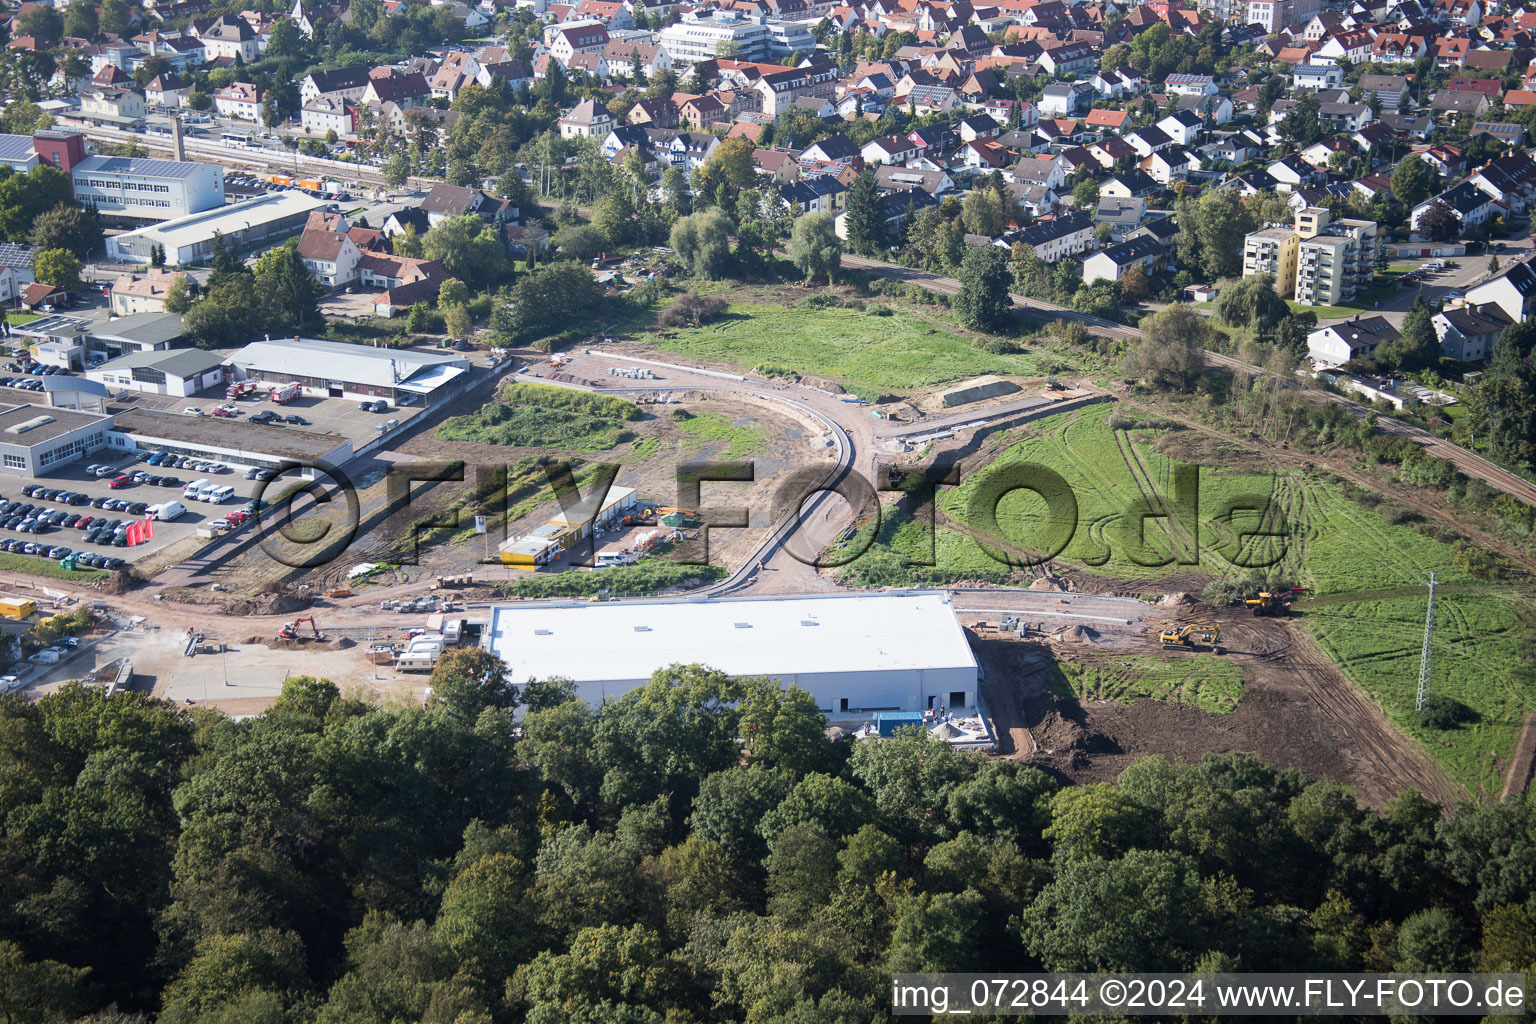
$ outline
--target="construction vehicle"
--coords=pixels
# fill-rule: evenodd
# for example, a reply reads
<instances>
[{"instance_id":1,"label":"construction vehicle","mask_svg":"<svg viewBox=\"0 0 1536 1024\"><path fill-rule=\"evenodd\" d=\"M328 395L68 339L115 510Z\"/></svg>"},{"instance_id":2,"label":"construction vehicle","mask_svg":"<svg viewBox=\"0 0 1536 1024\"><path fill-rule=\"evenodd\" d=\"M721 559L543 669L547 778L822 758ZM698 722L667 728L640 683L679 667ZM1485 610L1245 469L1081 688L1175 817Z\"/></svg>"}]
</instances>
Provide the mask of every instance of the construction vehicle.
<instances>
[{"instance_id":1,"label":"construction vehicle","mask_svg":"<svg viewBox=\"0 0 1536 1024\"><path fill-rule=\"evenodd\" d=\"M1206 623L1188 624L1181 628L1170 628L1162 630L1159 636L1160 643L1163 648L1195 649L1198 645L1203 644L1210 647L1213 653L1219 654L1224 653L1219 644L1221 630L1219 625Z\"/></svg>"},{"instance_id":2,"label":"construction vehicle","mask_svg":"<svg viewBox=\"0 0 1536 1024\"><path fill-rule=\"evenodd\" d=\"M339 588L334 588L328 591L326 596L331 599L344 598L352 596L352 590L347 587L341 587Z\"/></svg>"},{"instance_id":3,"label":"construction vehicle","mask_svg":"<svg viewBox=\"0 0 1536 1024\"><path fill-rule=\"evenodd\" d=\"M277 639L288 640L295 640L302 639L299 633L299 625L308 623L313 633L313 640L323 640L324 636L318 628L315 618L311 616L301 616L291 622L285 623L277 635Z\"/></svg>"},{"instance_id":4,"label":"construction vehicle","mask_svg":"<svg viewBox=\"0 0 1536 1024\"><path fill-rule=\"evenodd\" d=\"M1290 598L1293 594L1305 592L1305 588L1291 588L1285 591L1275 592L1260 592L1256 598L1247 599L1244 603L1250 610L1254 616L1279 615L1287 614L1291 604Z\"/></svg>"},{"instance_id":5,"label":"construction vehicle","mask_svg":"<svg viewBox=\"0 0 1536 1024\"><path fill-rule=\"evenodd\" d=\"M1055 377L1048 377L1045 383L1046 390L1051 391L1061 391L1068 389L1060 380Z\"/></svg>"}]
</instances>

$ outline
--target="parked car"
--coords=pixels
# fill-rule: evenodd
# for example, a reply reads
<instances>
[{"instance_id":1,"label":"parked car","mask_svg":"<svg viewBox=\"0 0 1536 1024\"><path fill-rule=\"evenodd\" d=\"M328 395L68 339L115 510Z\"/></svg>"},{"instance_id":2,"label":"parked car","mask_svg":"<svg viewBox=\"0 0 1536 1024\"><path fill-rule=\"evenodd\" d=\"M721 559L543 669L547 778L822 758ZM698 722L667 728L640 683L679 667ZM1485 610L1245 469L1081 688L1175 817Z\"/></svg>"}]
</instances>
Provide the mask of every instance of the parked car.
<instances>
[{"instance_id":1,"label":"parked car","mask_svg":"<svg viewBox=\"0 0 1536 1024\"><path fill-rule=\"evenodd\" d=\"M131 482L129 477L124 474L114 478L108 482L109 488L116 489L121 489L130 486Z\"/></svg>"}]
</instances>

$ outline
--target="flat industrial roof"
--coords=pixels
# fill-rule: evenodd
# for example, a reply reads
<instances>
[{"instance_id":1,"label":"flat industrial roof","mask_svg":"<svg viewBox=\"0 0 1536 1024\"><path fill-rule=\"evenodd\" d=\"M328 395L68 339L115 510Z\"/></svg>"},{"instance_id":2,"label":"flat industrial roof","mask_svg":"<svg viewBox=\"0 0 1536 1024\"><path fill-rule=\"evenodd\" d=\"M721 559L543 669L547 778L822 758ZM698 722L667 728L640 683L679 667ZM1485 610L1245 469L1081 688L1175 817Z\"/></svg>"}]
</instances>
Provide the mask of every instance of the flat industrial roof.
<instances>
[{"instance_id":1,"label":"flat industrial roof","mask_svg":"<svg viewBox=\"0 0 1536 1024\"><path fill-rule=\"evenodd\" d=\"M330 206L332 202L293 191L268 194L218 208L166 221L117 236L121 238L136 236L149 238L172 251L209 239L216 230L230 236L244 230Z\"/></svg>"},{"instance_id":2,"label":"flat industrial roof","mask_svg":"<svg viewBox=\"0 0 1536 1024\"><path fill-rule=\"evenodd\" d=\"M32 404L0 407L0 443L31 448L83 427L99 424L105 429L111 425L112 417L99 414Z\"/></svg>"},{"instance_id":3,"label":"flat industrial roof","mask_svg":"<svg viewBox=\"0 0 1536 1024\"><path fill-rule=\"evenodd\" d=\"M965 668L975 672L976 661L946 593L905 592L871 595L622 602L500 605L493 609L490 649L508 665L512 683L558 676L582 682L643 680L667 665L700 663L735 676L766 676L783 679L798 676Z\"/></svg>"},{"instance_id":4,"label":"flat industrial roof","mask_svg":"<svg viewBox=\"0 0 1536 1024\"><path fill-rule=\"evenodd\" d=\"M19 162L26 161L35 156L32 137L25 135L0 134L0 161L7 162Z\"/></svg>"},{"instance_id":5,"label":"flat industrial roof","mask_svg":"<svg viewBox=\"0 0 1536 1024\"><path fill-rule=\"evenodd\" d=\"M282 428L215 417L196 417L183 414L134 409L116 414L116 430L133 435L167 440L308 463L318 461L348 442L348 438L291 428Z\"/></svg>"},{"instance_id":6,"label":"flat industrial roof","mask_svg":"<svg viewBox=\"0 0 1536 1024\"><path fill-rule=\"evenodd\" d=\"M240 367L252 367L264 373L310 377L325 377L347 383L387 387L399 386L428 370L444 366L467 366L468 358L459 353L439 354L400 349L376 348L362 345L307 338L285 338L253 342L230 356L227 362Z\"/></svg>"},{"instance_id":7,"label":"flat industrial roof","mask_svg":"<svg viewBox=\"0 0 1536 1024\"><path fill-rule=\"evenodd\" d=\"M164 350L148 349L125 354L92 369L90 373L131 370L135 368L154 368L185 380L222 366L222 358L215 353L197 349L178 349Z\"/></svg>"},{"instance_id":8,"label":"flat industrial roof","mask_svg":"<svg viewBox=\"0 0 1536 1024\"><path fill-rule=\"evenodd\" d=\"M184 336L183 318L177 314L162 312L141 312L111 319L101 326L91 331L92 336L104 340L153 345L166 344Z\"/></svg>"},{"instance_id":9,"label":"flat industrial roof","mask_svg":"<svg viewBox=\"0 0 1536 1024\"><path fill-rule=\"evenodd\" d=\"M191 177L206 165L200 163L98 155L88 157L74 166L74 172L116 174L171 179L185 179ZM106 115L92 115L104 120L137 120L128 118L119 118Z\"/></svg>"}]
</instances>

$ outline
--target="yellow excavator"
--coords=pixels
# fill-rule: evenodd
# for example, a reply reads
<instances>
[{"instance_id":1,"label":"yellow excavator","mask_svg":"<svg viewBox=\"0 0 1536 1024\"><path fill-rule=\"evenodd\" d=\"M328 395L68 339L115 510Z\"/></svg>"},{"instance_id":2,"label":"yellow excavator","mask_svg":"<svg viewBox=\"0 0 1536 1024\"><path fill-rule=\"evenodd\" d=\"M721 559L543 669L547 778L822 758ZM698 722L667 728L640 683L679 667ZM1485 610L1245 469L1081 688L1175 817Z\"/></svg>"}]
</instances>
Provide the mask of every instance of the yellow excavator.
<instances>
[{"instance_id":1,"label":"yellow excavator","mask_svg":"<svg viewBox=\"0 0 1536 1024\"><path fill-rule=\"evenodd\" d=\"M1288 614L1292 595L1305 592L1305 588L1291 588L1282 592L1261 592L1254 598L1245 600L1244 604L1254 616L1271 616Z\"/></svg>"},{"instance_id":2,"label":"yellow excavator","mask_svg":"<svg viewBox=\"0 0 1536 1024\"><path fill-rule=\"evenodd\" d=\"M1209 647L1213 653L1220 654L1224 653L1219 644L1221 630L1219 625L1207 623L1196 623L1177 628L1163 629L1159 635L1161 646L1166 648L1196 649L1201 643Z\"/></svg>"}]
</instances>

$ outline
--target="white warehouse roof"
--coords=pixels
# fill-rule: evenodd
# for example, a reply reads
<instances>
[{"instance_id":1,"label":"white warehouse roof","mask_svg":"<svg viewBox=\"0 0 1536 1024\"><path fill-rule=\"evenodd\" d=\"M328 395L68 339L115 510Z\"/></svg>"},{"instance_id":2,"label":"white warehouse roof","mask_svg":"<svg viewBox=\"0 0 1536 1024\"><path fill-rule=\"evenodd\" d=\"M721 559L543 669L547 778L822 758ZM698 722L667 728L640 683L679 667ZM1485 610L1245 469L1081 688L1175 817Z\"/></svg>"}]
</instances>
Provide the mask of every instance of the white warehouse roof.
<instances>
[{"instance_id":1,"label":"white warehouse roof","mask_svg":"<svg viewBox=\"0 0 1536 1024\"><path fill-rule=\"evenodd\" d=\"M672 664L702 664L736 676L766 676L802 686L821 698L855 677L863 681L859 689L880 688L879 677L894 676L887 706L908 706L913 682L934 693L959 684L974 690L977 663L945 592L897 592L871 595L504 605L494 608L489 634L491 650L508 665L513 684L559 676L572 679L588 699L597 687L609 698L643 683L657 670Z\"/></svg>"},{"instance_id":2,"label":"white warehouse roof","mask_svg":"<svg viewBox=\"0 0 1536 1024\"><path fill-rule=\"evenodd\" d=\"M384 387L394 387L428 373L440 384L457 375L439 375L439 367L467 367L468 359L460 353L439 354L400 349L375 348L361 345L308 338L284 338L253 342L235 353L225 362L243 368L254 368L266 374L321 378L325 377L346 383Z\"/></svg>"}]
</instances>

